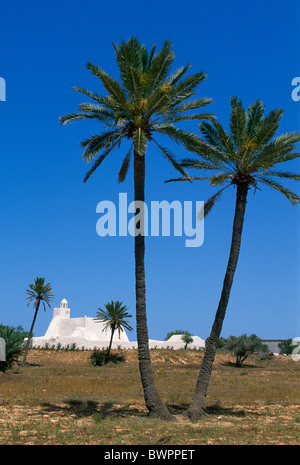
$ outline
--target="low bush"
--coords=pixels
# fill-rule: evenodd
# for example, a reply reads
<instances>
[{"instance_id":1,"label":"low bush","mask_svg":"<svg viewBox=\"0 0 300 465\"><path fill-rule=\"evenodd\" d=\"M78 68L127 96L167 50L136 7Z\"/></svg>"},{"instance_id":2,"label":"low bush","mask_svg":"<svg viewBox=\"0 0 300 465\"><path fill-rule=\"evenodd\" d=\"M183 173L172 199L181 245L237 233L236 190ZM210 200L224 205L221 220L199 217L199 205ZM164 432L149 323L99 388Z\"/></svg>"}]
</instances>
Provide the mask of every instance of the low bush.
<instances>
[{"instance_id":1,"label":"low bush","mask_svg":"<svg viewBox=\"0 0 300 465\"><path fill-rule=\"evenodd\" d=\"M105 349L97 349L95 348L92 353L91 356L91 360L93 365L97 366L101 366L105 364L105 360L107 352L107 350ZM110 353L109 355L106 363L112 363L116 364L125 361L125 355L123 354L119 355L121 354Z\"/></svg>"},{"instance_id":2,"label":"low bush","mask_svg":"<svg viewBox=\"0 0 300 465\"><path fill-rule=\"evenodd\" d=\"M242 367L244 362L249 355L256 354L258 358L262 360L266 359L270 357L270 352L267 345L263 344L259 338L254 334L248 336L244 334L238 337L231 336L225 341L224 347L231 352L236 356L236 367Z\"/></svg>"},{"instance_id":3,"label":"low bush","mask_svg":"<svg viewBox=\"0 0 300 465\"><path fill-rule=\"evenodd\" d=\"M292 354L294 349L297 348L297 344L293 344L293 340L292 339L288 339L288 340L283 341L278 344L279 352L280 355L290 355Z\"/></svg>"},{"instance_id":4,"label":"low bush","mask_svg":"<svg viewBox=\"0 0 300 465\"><path fill-rule=\"evenodd\" d=\"M0 325L0 337L4 339L5 343L5 361L0 361L0 371L4 372L8 369L12 367L13 364L18 362L18 359L22 352L23 351L24 333L20 327L18 328Z\"/></svg>"}]
</instances>

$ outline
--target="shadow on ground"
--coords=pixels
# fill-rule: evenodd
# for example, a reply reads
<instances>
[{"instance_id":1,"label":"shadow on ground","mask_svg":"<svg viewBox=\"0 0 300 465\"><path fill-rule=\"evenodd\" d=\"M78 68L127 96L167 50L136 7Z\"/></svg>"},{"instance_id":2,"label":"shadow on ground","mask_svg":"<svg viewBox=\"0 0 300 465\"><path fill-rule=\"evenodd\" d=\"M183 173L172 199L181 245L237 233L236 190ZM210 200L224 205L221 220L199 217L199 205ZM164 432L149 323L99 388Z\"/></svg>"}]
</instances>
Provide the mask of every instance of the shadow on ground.
<instances>
[{"instance_id":1,"label":"shadow on ground","mask_svg":"<svg viewBox=\"0 0 300 465\"><path fill-rule=\"evenodd\" d=\"M112 402L106 402L101 405L97 402L89 400L85 401L75 400L69 400L64 404L42 403L41 405L43 408L45 413L59 412L66 415L74 415L79 418L87 417L97 413L102 417L113 416L127 417L130 416L140 416L145 417L148 415L140 408L130 405L121 406Z\"/></svg>"},{"instance_id":2,"label":"shadow on ground","mask_svg":"<svg viewBox=\"0 0 300 465\"><path fill-rule=\"evenodd\" d=\"M246 414L245 410L241 409L242 410L236 410L235 408L227 407L223 407L217 404L212 404L214 405L206 406L204 410L207 416L213 415L224 416L242 417L246 415ZM188 408L189 404L167 404L168 409L169 409L172 414L176 415L184 414Z\"/></svg>"},{"instance_id":3,"label":"shadow on ground","mask_svg":"<svg viewBox=\"0 0 300 465\"><path fill-rule=\"evenodd\" d=\"M147 417L148 415L146 409L144 408L132 405L120 405L109 401L102 404L91 400L84 401L78 400L69 400L64 404L42 403L41 405L45 413L51 413L59 412L62 414L67 416L72 415L78 418L88 417L94 414L96 414L103 418L110 416L129 417ZM244 409L236 410L235 408L227 407L222 407L216 404L205 407L205 412L207 416L213 415L224 416L243 417L247 414ZM188 404L167 404L167 407L173 415L179 415L184 414L188 407ZM255 414L252 411L251 414Z\"/></svg>"}]
</instances>

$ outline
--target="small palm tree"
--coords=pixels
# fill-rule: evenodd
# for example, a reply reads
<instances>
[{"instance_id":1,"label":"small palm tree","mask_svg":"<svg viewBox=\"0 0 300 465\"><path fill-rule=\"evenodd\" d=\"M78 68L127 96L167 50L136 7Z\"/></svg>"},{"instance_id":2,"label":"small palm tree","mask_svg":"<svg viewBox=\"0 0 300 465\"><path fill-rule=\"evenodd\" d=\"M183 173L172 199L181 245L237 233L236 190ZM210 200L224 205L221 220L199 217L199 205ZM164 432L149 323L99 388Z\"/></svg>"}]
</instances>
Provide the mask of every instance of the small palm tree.
<instances>
[{"instance_id":1,"label":"small palm tree","mask_svg":"<svg viewBox=\"0 0 300 465\"><path fill-rule=\"evenodd\" d=\"M208 214L225 189L231 186L236 188L236 201L230 252L224 282L218 307L210 335L208 339L194 395L187 413L191 419L199 419L203 414L203 409L219 338L223 323L239 255L244 218L248 192L250 188L258 189L258 183L268 186L284 195L294 206L300 202L300 197L275 179L300 181L300 175L292 172L276 168L274 166L300 157L300 153L294 152L296 148L295 143L300 141L300 134L292 131L275 138L283 112L281 109L275 110L264 116L265 110L263 103L259 101L254 102L246 112L241 101L236 98L231 98L231 113L228 133L217 121L204 122L199 126L203 137L199 141L197 150L193 150L200 157L196 159L183 159L182 166L188 167L205 172L212 172L210 176L189 178L189 180L209 180L212 186L223 186L219 191L208 199L204 206L204 215Z\"/></svg>"},{"instance_id":2,"label":"small palm tree","mask_svg":"<svg viewBox=\"0 0 300 465\"><path fill-rule=\"evenodd\" d=\"M169 161L184 177L188 175L176 160L170 150L160 144L156 137L165 136L183 147L192 146L197 138L194 134L176 127L175 123L190 120L206 119L213 116L209 113L192 113L212 102L210 98L189 99L195 95L197 87L207 76L201 72L185 77L190 65L186 65L168 76L175 57L170 40L165 42L161 50L157 54L155 44L150 51L135 38L130 38L127 42L123 41L118 45L114 44L116 58L120 73L120 82L111 77L99 67L91 63L87 63L87 69L98 78L107 92L106 97L76 86L76 90L93 99L94 103L83 103L79 105L79 111L60 118L61 123L65 124L76 120L89 119L97 121L105 125L106 131L90 136L80 143L84 148L83 157L88 163L96 159L84 179L84 183L115 148L119 148L125 142L129 143L118 176L119 182L123 182L127 174L133 153L134 193L136 209L140 210L141 218L144 214L145 186L145 160L147 147L150 142L156 146L163 157ZM137 221L135 227L135 277L137 334L139 365L145 400L150 415L166 419L172 418L155 388L148 343L148 333L146 309L146 295L144 259L145 253L144 226L143 221Z\"/></svg>"},{"instance_id":3,"label":"small palm tree","mask_svg":"<svg viewBox=\"0 0 300 465\"><path fill-rule=\"evenodd\" d=\"M188 345L193 342L193 338L190 332L189 331L185 331L181 338L184 343L185 344L184 349L187 349Z\"/></svg>"},{"instance_id":4,"label":"small palm tree","mask_svg":"<svg viewBox=\"0 0 300 465\"><path fill-rule=\"evenodd\" d=\"M33 331L34 326L40 305L42 303L44 307L44 310L46 310L46 303L50 309L50 302L53 300L54 296L51 292L52 289L50 284L45 284L45 278L35 278L34 283L29 285L30 289L26 290L25 294L29 296L25 299L29 301L28 302L27 307L33 301L33 307L35 311L31 327L29 333L25 350L24 358L23 359L22 366L25 365L30 344L30 341L32 337Z\"/></svg>"},{"instance_id":5,"label":"small palm tree","mask_svg":"<svg viewBox=\"0 0 300 465\"><path fill-rule=\"evenodd\" d=\"M130 331L134 330L125 319L133 316L127 313L127 306L122 306L122 302L118 301L112 301L104 305L106 310L99 308L95 320L105 323L104 326L103 331L109 329L111 332L109 345L107 351L104 362L106 364L109 358L110 353L112 344L113 338L115 331L118 331L119 336L124 330L124 328Z\"/></svg>"}]
</instances>

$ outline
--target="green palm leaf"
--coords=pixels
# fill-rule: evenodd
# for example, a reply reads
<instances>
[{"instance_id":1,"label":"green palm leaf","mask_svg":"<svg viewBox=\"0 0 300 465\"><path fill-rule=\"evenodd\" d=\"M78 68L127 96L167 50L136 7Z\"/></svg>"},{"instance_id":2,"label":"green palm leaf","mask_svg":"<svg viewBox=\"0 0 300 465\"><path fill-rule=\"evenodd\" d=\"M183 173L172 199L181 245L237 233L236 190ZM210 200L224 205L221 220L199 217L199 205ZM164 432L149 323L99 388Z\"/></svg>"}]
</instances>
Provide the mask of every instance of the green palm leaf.
<instances>
[{"instance_id":1,"label":"green palm leaf","mask_svg":"<svg viewBox=\"0 0 300 465\"><path fill-rule=\"evenodd\" d=\"M262 183L278 191L282 194L291 202L293 206L297 205L297 203L300 203L300 197L289 189L281 185L270 178L266 176L257 176L258 180Z\"/></svg>"},{"instance_id":2,"label":"green palm leaf","mask_svg":"<svg viewBox=\"0 0 300 465\"><path fill-rule=\"evenodd\" d=\"M133 144L132 144L129 150L124 159L119 172L118 175L118 181L119 183L124 181L126 177L130 164L130 162L131 152L133 148Z\"/></svg>"}]
</instances>

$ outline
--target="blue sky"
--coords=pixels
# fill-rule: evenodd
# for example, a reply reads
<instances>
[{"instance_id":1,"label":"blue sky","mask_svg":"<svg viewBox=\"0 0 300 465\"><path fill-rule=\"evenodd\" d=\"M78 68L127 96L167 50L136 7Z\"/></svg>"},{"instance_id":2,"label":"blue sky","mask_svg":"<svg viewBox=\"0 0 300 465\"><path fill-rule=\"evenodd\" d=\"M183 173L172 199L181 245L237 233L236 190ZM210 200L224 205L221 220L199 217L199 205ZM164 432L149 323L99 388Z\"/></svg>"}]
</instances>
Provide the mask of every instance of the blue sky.
<instances>
[{"instance_id":1,"label":"blue sky","mask_svg":"<svg viewBox=\"0 0 300 465\"><path fill-rule=\"evenodd\" d=\"M82 181L88 167L83 160L79 141L93 133L96 128L87 121L63 127L58 123L59 116L76 110L78 104L89 99L71 89L76 85L101 93L99 81L84 68L87 61L94 62L116 78L118 74L112 43L133 35L149 47L156 42L159 49L166 38L172 40L176 57L175 68L191 63L191 72L205 71L209 77L199 87L197 96L213 97L214 103L208 108L216 113L220 122L226 127L230 110L230 96L237 95L247 107L256 99L262 99L268 111L279 107L285 110L280 133L299 129L300 102L291 100L291 80L299 74L299 3L295 0L284 2L278 0L245 2L235 1L166 1L138 2L134 0L107 2L89 0L73 2L64 0L48 2L18 1L5 2L1 9L0 76L6 80L6 102L0 102L1 214L0 323L29 329L33 314L32 307L27 308L24 292L37 276L44 276L52 285L55 296L54 307L64 298L68 299L72 316L95 316L98 308L111 300L122 300L135 316L133 237L100 238L96 233L96 205L102 200L118 201L118 192L127 192L130 202L133 192L132 168L124 185L117 184L117 173L125 153L115 151L84 185ZM222 336L256 333L260 338L288 338L300 335L299 301L299 207L294 208L280 195L266 188L249 195L239 263L223 328ZM147 309L150 339L163 339L170 330L186 329L203 338L209 335L220 294L229 251L234 207L234 191L228 191L205 221L205 239L202 248L185 248L184 238L148 237L146 243ZM163 183L177 173L150 145L146 161L146 200L206 200L213 190L206 184ZM36 336L44 335L52 315L52 309L39 314L34 331ZM184 151L168 144L179 159L185 156ZM299 173L299 161L294 161L288 167ZM197 123L191 122L187 127L197 133ZM136 341L135 330L128 338Z\"/></svg>"}]
</instances>

